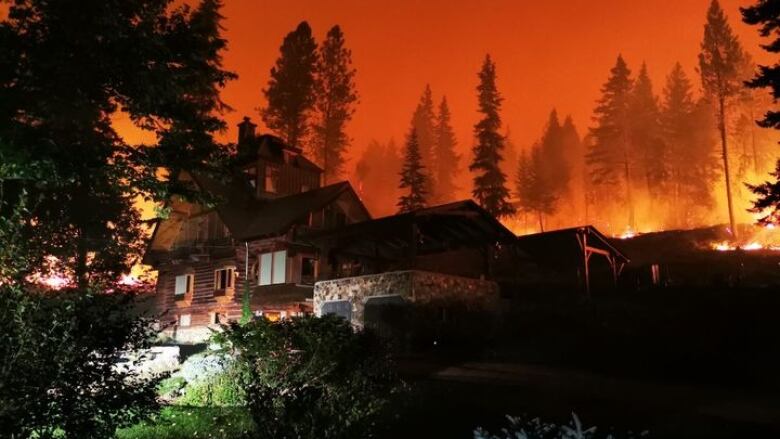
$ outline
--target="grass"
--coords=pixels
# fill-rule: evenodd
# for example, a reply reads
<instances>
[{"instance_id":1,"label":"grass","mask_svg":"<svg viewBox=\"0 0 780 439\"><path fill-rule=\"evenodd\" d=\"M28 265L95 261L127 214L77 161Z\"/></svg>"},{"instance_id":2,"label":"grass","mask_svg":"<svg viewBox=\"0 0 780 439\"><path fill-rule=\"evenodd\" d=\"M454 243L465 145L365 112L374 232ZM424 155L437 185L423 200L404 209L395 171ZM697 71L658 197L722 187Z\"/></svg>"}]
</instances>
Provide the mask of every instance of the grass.
<instances>
[{"instance_id":1,"label":"grass","mask_svg":"<svg viewBox=\"0 0 780 439\"><path fill-rule=\"evenodd\" d=\"M254 423L244 407L201 407L169 406L162 409L159 414L149 421L126 428L117 430L116 439L239 439L252 437L255 430Z\"/></svg>"}]
</instances>

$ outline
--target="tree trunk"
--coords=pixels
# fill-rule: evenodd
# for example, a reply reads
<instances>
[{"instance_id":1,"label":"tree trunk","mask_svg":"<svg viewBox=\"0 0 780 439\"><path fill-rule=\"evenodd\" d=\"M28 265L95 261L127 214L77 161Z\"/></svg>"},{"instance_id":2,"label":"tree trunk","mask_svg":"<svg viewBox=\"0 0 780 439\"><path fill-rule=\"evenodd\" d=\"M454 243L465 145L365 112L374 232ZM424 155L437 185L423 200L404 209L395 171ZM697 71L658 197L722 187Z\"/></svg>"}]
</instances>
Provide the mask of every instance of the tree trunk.
<instances>
[{"instance_id":1,"label":"tree trunk","mask_svg":"<svg viewBox=\"0 0 780 439\"><path fill-rule=\"evenodd\" d=\"M538 211L538 217L540 232L543 233L544 233L543 216L542 212L540 211Z\"/></svg>"},{"instance_id":2,"label":"tree trunk","mask_svg":"<svg viewBox=\"0 0 780 439\"><path fill-rule=\"evenodd\" d=\"M751 132L752 153L753 159L753 165L754 171L756 178L759 174L756 142L755 127L756 123L754 119L754 110L751 104L750 110Z\"/></svg>"},{"instance_id":3,"label":"tree trunk","mask_svg":"<svg viewBox=\"0 0 780 439\"><path fill-rule=\"evenodd\" d=\"M730 226L732 235L735 240L738 239L738 234L734 217L732 196L731 191L731 185L729 167L727 142L725 117L725 106L724 97L720 96L719 99L719 127L721 139L726 189Z\"/></svg>"}]
</instances>

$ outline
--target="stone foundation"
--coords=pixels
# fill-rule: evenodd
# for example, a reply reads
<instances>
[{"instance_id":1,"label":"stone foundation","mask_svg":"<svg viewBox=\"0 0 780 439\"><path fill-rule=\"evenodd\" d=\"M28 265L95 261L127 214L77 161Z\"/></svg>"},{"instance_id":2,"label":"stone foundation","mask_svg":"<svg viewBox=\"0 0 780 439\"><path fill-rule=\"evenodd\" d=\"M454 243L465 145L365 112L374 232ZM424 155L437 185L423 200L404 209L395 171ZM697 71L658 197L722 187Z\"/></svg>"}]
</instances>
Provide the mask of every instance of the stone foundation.
<instances>
[{"instance_id":1,"label":"stone foundation","mask_svg":"<svg viewBox=\"0 0 780 439\"><path fill-rule=\"evenodd\" d=\"M364 321L363 316L365 303L370 297L391 296L400 296L411 303L444 305L451 304L463 305L468 309L479 310L494 309L499 300L499 286L494 282L490 281L423 271L399 271L316 282L314 289L314 313L321 316L323 303L331 301L349 301L352 307L351 320L354 325L363 326Z\"/></svg>"}]
</instances>

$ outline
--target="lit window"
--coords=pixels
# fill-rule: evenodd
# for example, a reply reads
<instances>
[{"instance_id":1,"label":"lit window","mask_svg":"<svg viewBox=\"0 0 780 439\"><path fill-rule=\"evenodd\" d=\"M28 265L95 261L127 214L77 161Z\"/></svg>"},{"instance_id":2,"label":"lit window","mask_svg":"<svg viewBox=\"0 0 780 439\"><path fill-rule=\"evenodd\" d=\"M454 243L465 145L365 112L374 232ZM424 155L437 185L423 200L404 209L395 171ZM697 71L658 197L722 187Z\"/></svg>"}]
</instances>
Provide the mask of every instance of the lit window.
<instances>
[{"instance_id":1,"label":"lit window","mask_svg":"<svg viewBox=\"0 0 780 439\"><path fill-rule=\"evenodd\" d=\"M215 271L214 282L214 288L215 292L223 292L230 289L234 287L234 268L223 268Z\"/></svg>"},{"instance_id":2,"label":"lit window","mask_svg":"<svg viewBox=\"0 0 780 439\"><path fill-rule=\"evenodd\" d=\"M179 320L178 322L179 326L183 327L187 327L191 325L191 315L189 314L179 315Z\"/></svg>"},{"instance_id":3,"label":"lit window","mask_svg":"<svg viewBox=\"0 0 780 439\"><path fill-rule=\"evenodd\" d=\"M175 281L175 286L174 295L177 299L182 298L187 294L191 294L193 292L194 284L194 274L184 274L176 276Z\"/></svg>"},{"instance_id":4,"label":"lit window","mask_svg":"<svg viewBox=\"0 0 780 439\"><path fill-rule=\"evenodd\" d=\"M259 285L281 284L286 282L286 276L287 254L286 250L285 250L260 254L260 266L258 282Z\"/></svg>"}]
</instances>

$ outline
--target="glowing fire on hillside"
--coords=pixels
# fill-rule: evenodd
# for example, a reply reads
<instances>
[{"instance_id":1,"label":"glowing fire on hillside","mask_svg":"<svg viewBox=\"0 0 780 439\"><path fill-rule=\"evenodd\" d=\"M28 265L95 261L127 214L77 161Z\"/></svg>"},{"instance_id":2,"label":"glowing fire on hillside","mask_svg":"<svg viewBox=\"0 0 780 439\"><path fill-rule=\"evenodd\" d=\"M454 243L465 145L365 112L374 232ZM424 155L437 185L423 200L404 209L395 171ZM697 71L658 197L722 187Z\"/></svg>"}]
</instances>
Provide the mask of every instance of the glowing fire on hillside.
<instances>
[{"instance_id":1,"label":"glowing fire on hillside","mask_svg":"<svg viewBox=\"0 0 780 439\"><path fill-rule=\"evenodd\" d=\"M714 250L723 252L740 250L743 251L780 251L780 232L772 223L762 227L756 227L757 231L748 238L739 243L729 240L724 240L711 243L710 248Z\"/></svg>"}]
</instances>

